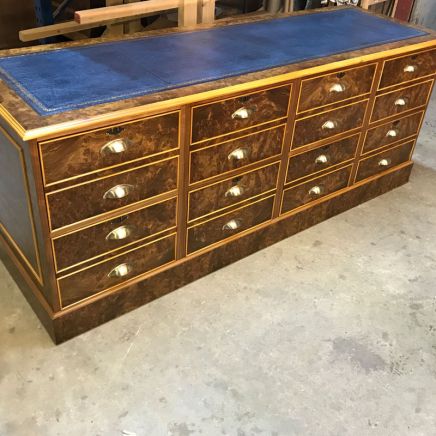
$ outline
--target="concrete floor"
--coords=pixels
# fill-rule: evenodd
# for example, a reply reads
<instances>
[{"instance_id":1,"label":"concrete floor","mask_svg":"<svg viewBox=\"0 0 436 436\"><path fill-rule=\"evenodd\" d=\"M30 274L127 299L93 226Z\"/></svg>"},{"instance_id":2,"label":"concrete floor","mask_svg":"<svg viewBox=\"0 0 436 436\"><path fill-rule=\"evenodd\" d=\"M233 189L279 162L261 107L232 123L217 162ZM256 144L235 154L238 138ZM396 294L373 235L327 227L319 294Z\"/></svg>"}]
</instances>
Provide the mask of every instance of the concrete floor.
<instances>
[{"instance_id":1,"label":"concrete floor","mask_svg":"<svg viewBox=\"0 0 436 436\"><path fill-rule=\"evenodd\" d=\"M434 97L417 148L415 169L409 184L251 256L167 296L58 347L53 345L5 269L0 263L0 436L113 436L122 435L155 436L171 435L178 436L289 436L293 435L334 436L432 436L436 433L436 103Z\"/></svg>"}]
</instances>

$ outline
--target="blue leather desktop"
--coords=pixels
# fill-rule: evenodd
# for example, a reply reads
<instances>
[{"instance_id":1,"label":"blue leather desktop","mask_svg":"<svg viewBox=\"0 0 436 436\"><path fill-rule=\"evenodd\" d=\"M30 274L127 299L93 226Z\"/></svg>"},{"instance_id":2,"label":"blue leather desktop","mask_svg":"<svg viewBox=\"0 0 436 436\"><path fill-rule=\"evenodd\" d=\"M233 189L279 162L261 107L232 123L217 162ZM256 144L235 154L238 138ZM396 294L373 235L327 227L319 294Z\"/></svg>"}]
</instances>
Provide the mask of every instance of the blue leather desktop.
<instances>
[{"instance_id":1,"label":"blue leather desktop","mask_svg":"<svg viewBox=\"0 0 436 436\"><path fill-rule=\"evenodd\" d=\"M341 9L333 11L281 18L198 31L121 41L0 58L0 75L39 115L49 115L66 111L157 92L267 69L424 35L427 33L352 9Z\"/></svg>"}]
</instances>

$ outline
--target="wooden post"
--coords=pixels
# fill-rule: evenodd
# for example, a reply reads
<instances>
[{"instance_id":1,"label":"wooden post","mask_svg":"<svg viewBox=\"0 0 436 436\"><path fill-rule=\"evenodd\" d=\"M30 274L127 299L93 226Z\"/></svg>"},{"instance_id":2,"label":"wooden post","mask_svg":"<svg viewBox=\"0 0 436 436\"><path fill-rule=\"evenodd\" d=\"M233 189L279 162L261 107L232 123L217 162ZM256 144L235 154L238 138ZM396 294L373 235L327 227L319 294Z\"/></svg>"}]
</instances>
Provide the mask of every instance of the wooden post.
<instances>
[{"instance_id":1,"label":"wooden post","mask_svg":"<svg viewBox=\"0 0 436 436\"><path fill-rule=\"evenodd\" d=\"M121 23L120 24L116 24L110 25L107 26L105 32L104 30L103 36L111 36L109 37L115 36L119 36L124 34L124 25L125 24ZM106 6L112 6L119 5L124 3L123 0L106 0Z\"/></svg>"},{"instance_id":2,"label":"wooden post","mask_svg":"<svg viewBox=\"0 0 436 436\"><path fill-rule=\"evenodd\" d=\"M125 34L129 34L139 32L144 29L143 28L140 18L136 20L130 21L124 24L124 32ZM124 0L124 3L132 3L138 1L136 0Z\"/></svg>"},{"instance_id":3,"label":"wooden post","mask_svg":"<svg viewBox=\"0 0 436 436\"><path fill-rule=\"evenodd\" d=\"M197 23L197 0L180 0L180 3L178 13L178 26L183 27L195 26Z\"/></svg>"},{"instance_id":4,"label":"wooden post","mask_svg":"<svg viewBox=\"0 0 436 436\"><path fill-rule=\"evenodd\" d=\"M198 0L198 23L213 23L215 19L215 0Z\"/></svg>"}]
</instances>

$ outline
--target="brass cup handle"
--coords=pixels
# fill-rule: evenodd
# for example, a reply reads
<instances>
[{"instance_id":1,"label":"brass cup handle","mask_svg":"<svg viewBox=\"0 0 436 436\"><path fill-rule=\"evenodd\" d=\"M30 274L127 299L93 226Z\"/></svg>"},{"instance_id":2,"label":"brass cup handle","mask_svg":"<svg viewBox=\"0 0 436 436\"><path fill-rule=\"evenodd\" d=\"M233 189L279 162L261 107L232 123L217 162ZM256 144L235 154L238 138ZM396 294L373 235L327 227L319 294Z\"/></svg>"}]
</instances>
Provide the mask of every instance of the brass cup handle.
<instances>
[{"instance_id":1,"label":"brass cup handle","mask_svg":"<svg viewBox=\"0 0 436 436\"><path fill-rule=\"evenodd\" d=\"M406 106L407 102L408 101L404 98L400 98L398 99L394 102L395 106L401 106L399 107Z\"/></svg>"},{"instance_id":2,"label":"brass cup handle","mask_svg":"<svg viewBox=\"0 0 436 436\"><path fill-rule=\"evenodd\" d=\"M231 116L232 119L247 119L251 116L254 111L254 110L249 108L243 107L237 109Z\"/></svg>"},{"instance_id":3,"label":"brass cup handle","mask_svg":"<svg viewBox=\"0 0 436 436\"><path fill-rule=\"evenodd\" d=\"M133 226L124 225L116 228L107 234L105 239L109 241L114 240L122 240L127 238L132 235L132 234L135 230Z\"/></svg>"},{"instance_id":4,"label":"brass cup handle","mask_svg":"<svg viewBox=\"0 0 436 436\"><path fill-rule=\"evenodd\" d=\"M222 230L235 230L241 227L242 223L242 221L238 219L232 219L225 224L223 225Z\"/></svg>"},{"instance_id":5,"label":"brass cup handle","mask_svg":"<svg viewBox=\"0 0 436 436\"><path fill-rule=\"evenodd\" d=\"M323 188L320 186L316 185L311 188L308 193L311 195L317 196L322 194L323 192Z\"/></svg>"},{"instance_id":6,"label":"brass cup handle","mask_svg":"<svg viewBox=\"0 0 436 436\"><path fill-rule=\"evenodd\" d=\"M329 161L328 156L321 154L315 159L315 163L318 164L325 164Z\"/></svg>"},{"instance_id":7,"label":"brass cup handle","mask_svg":"<svg viewBox=\"0 0 436 436\"><path fill-rule=\"evenodd\" d=\"M408 65L404 67L403 72L408 73L413 73L417 71L418 69L419 68L415 65Z\"/></svg>"},{"instance_id":8,"label":"brass cup handle","mask_svg":"<svg viewBox=\"0 0 436 436\"><path fill-rule=\"evenodd\" d=\"M378 165L382 167L386 167L390 165L391 163L391 159L385 158L383 159L381 159L378 163Z\"/></svg>"},{"instance_id":9,"label":"brass cup handle","mask_svg":"<svg viewBox=\"0 0 436 436\"><path fill-rule=\"evenodd\" d=\"M331 130L336 128L337 127L337 123L336 121L328 120L322 125L322 129L327 130Z\"/></svg>"},{"instance_id":10,"label":"brass cup handle","mask_svg":"<svg viewBox=\"0 0 436 436\"><path fill-rule=\"evenodd\" d=\"M225 197L238 197L244 194L244 189L243 187L238 185L234 185L225 192Z\"/></svg>"},{"instance_id":11,"label":"brass cup handle","mask_svg":"<svg viewBox=\"0 0 436 436\"><path fill-rule=\"evenodd\" d=\"M249 153L247 148L238 148L234 150L228 155L228 160L233 160L231 159L237 160L241 160L247 158Z\"/></svg>"},{"instance_id":12,"label":"brass cup handle","mask_svg":"<svg viewBox=\"0 0 436 436\"><path fill-rule=\"evenodd\" d=\"M129 275L132 270L132 266L126 263L123 263L115 267L108 273L108 277L111 278L120 278Z\"/></svg>"},{"instance_id":13,"label":"brass cup handle","mask_svg":"<svg viewBox=\"0 0 436 436\"><path fill-rule=\"evenodd\" d=\"M397 129L391 129L386 133L386 137L394 138L398 136L399 132Z\"/></svg>"},{"instance_id":14,"label":"brass cup handle","mask_svg":"<svg viewBox=\"0 0 436 436\"><path fill-rule=\"evenodd\" d=\"M121 184L113 187L104 193L103 198L106 199L120 199L125 197L131 193L133 191L134 187L133 185L125 184Z\"/></svg>"},{"instance_id":15,"label":"brass cup handle","mask_svg":"<svg viewBox=\"0 0 436 436\"><path fill-rule=\"evenodd\" d=\"M119 154L124 152L127 151L127 142L123 139L116 139L106 143L101 149L100 152L102 154Z\"/></svg>"},{"instance_id":16,"label":"brass cup handle","mask_svg":"<svg viewBox=\"0 0 436 436\"><path fill-rule=\"evenodd\" d=\"M332 93L341 93L345 91L346 89L345 85L340 83L335 83L337 84L333 84L329 89L329 92Z\"/></svg>"}]
</instances>

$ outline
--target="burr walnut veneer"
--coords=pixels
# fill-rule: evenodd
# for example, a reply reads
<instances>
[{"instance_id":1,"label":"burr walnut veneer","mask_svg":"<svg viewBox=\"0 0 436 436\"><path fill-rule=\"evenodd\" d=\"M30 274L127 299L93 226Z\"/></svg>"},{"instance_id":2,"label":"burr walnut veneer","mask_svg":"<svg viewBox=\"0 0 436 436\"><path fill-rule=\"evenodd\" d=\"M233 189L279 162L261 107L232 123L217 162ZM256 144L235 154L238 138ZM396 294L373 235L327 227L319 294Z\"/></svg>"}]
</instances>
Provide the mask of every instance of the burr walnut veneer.
<instances>
[{"instance_id":1,"label":"burr walnut veneer","mask_svg":"<svg viewBox=\"0 0 436 436\"><path fill-rule=\"evenodd\" d=\"M425 35L241 75L47 116L39 115L5 83L0 81L0 249L4 262L55 342L59 343L174 290L217 269L407 182L412 168L412 154L436 76L436 37L429 30ZM276 19L269 15L222 21L208 27L222 28L237 23ZM58 45L17 50L2 55L21 54L58 49ZM97 41L62 44L67 47L101 43ZM152 35L181 32L172 28Z\"/></svg>"}]
</instances>

